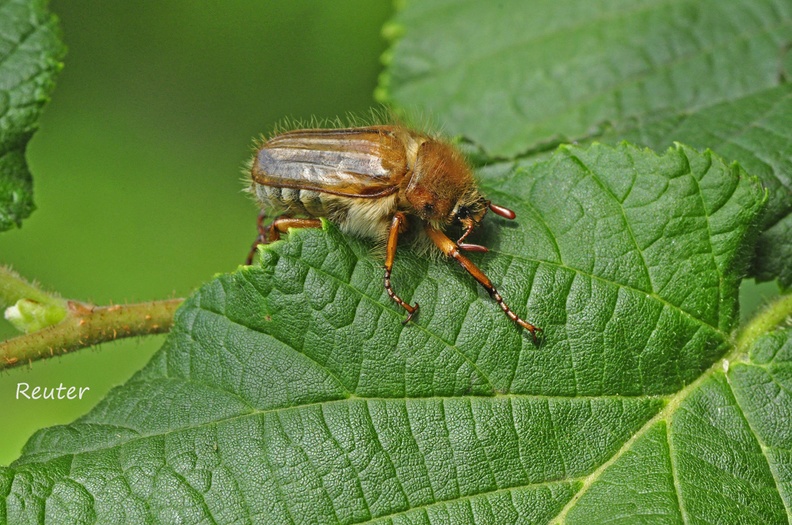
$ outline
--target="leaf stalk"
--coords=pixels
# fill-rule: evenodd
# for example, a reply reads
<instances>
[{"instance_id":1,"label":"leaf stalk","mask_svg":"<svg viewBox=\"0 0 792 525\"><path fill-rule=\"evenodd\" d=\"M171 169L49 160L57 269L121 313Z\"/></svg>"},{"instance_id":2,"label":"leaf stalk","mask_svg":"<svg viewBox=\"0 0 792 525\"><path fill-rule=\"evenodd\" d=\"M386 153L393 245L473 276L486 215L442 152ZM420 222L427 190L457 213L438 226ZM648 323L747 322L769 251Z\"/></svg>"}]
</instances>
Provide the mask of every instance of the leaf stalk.
<instances>
[{"instance_id":1,"label":"leaf stalk","mask_svg":"<svg viewBox=\"0 0 792 525\"><path fill-rule=\"evenodd\" d=\"M736 346L736 355L746 355L756 340L763 335L784 324L790 324L790 319L792 319L792 294L786 294L778 298L766 306L754 317L748 323L742 330L737 337Z\"/></svg>"},{"instance_id":2,"label":"leaf stalk","mask_svg":"<svg viewBox=\"0 0 792 525\"><path fill-rule=\"evenodd\" d=\"M184 299L174 299L126 305L97 306L74 301L65 301L67 313L64 319L58 324L24 335L19 336L0 343L0 370L31 363L37 360L65 354L76 350L112 340L141 335L150 335L168 332L173 325L174 313Z\"/></svg>"}]
</instances>

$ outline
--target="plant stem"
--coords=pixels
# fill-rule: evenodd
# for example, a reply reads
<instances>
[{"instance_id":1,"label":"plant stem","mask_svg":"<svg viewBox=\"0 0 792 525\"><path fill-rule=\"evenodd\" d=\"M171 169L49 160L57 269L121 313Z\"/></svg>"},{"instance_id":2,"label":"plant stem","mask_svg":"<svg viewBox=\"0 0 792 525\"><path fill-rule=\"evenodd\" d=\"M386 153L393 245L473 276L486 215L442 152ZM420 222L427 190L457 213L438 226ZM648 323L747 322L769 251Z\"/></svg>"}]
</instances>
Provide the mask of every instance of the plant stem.
<instances>
[{"instance_id":1,"label":"plant stem","mask_svg":"<svg viewBox=\"0 0 792 525\"><path fill-rule=\"evenodd\" d=\"M788 294L780 297L768 305L745 326L738 336L736 344L736 353L739 355L745 355L756 340L763 335L771 331L778 326L786 322L792 315L792 294Z\"/></svg>"},{"instance_id":2,"label":"plant stem","mask_svg":"<svg viewBox=\"0 0 792 525\"><path fill-rule=\"evenodd\" d=\"M29 299L41 303L56 303L64 308L66 307L66 301L61 298L43 291L39 288L29 283L17 273L6 266L0 266L0 309L14 304L21 299Z\"/></svg>"},{"instance_id":3,"label":"plant stem","mask_svg":"<svg viewBox=\"0 0 792 525\"><path fill-rule=\"evenodd\" d=\"M96 306L66 300L67 315L60 323L29 334L16 337L0 343L0 370L63 354L100 343L137 335L149 335L168 332L172 326L174 313L184 299L167 300L128 305Z\"/></svg>"}]
</instances>

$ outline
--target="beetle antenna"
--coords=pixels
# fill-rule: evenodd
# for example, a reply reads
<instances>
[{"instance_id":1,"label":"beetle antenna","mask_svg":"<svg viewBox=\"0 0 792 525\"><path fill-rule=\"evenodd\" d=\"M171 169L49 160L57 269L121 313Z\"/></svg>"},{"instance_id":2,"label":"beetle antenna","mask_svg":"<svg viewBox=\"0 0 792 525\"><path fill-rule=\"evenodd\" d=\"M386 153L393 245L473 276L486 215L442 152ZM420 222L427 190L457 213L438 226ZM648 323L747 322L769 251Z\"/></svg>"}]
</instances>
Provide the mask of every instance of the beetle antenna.
<instances>
[{"instance_id":1,"label":"beetle antenna","mask_svg":"<svg viewBox=\"0 0 792 525\"><path fill-rule=\"evenodd\" d=\"M490 210L491 210L498 215L505 218L511 220L515 220L516 216L515 212L507 208L488 202L488 206Z\"/></svg>"}]
</instances>

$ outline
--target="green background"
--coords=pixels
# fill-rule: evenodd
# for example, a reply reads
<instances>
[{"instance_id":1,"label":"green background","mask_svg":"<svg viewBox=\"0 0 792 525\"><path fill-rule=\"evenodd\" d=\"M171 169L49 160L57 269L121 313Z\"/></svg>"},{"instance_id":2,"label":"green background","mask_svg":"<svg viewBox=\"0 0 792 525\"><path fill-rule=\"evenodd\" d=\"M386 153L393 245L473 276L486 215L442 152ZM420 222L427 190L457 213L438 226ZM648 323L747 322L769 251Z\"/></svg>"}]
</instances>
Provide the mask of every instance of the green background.
<instances>
[{"instance_id":1,"label":"green background","mask_svg":"<svg viewBox=\"0 0 792 525\"><path fill-rule=\"evenodd\" d=\"M252 140L283 118L335 117L350 112L365 112L374 104L372 95L381 67L379 58L386 45L379 31L393 11L390 2L361 0L265 2L243 1L205 2L172 1L153 3L52 0L50 9L59 17L68 51L54 94L27 152L34 178L37 209L21 228L0 235L0 264L10 264L23 275L64 296L104 304L185 296L217 273L232 271L243 262L255 234L256 207L242 191L242 167L251 152ZM125 381L150 358L164 338L160 336L112 343L0 374L2 421L0 465L12 462L29 436L39 428L72 421L92 408L110 388ZM51 387L57 385L91 387L82 401L15 400L18 382ZM0 321L0 340L16 334L5 320Z\"/></svg>"}]
</instances>

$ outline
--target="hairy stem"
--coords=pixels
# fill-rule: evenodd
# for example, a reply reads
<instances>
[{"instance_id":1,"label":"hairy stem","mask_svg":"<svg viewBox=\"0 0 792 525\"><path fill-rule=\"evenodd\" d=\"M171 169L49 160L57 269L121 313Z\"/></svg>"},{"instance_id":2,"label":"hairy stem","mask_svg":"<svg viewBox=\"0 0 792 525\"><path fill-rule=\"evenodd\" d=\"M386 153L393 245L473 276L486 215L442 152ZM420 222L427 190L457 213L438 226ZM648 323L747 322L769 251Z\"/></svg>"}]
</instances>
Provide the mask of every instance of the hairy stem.
<instances>
[{"instance_id":1,"label":"hairy stem","mask_svg":"<svg viewBox=\"0 0 792 525\"><path fill-rule=\"evenodd\" d=\"M766 306L751 320L748 323L738 336L736 344L737 354L746 354L755 341L763 335L771 331L778 326L788 322L792 315L792 294L788 294L780 297Z\"/></svg>"},{"instance_id":2,"label":"hairy stem","mask_svg":"<svg viewBox=\"0 0 792 525\"><path fill-rule=\"evenodd\" d=\"M184 299L167 300L128 305L96 306L66 300L67 315L60 323L28 334L16 337L0 343L0 370L63 354L100 343L137 335L148 335L168 332L172 326L174 313Z\"/></svg>"},{"instance_id":3,"label":"hairy stem","mask_svg":"<svg viewBox=\"0 0 792 525\"><path fill-rule=\"evenodd\" d=\"M0 309L12 305L21 299L28 299L42 303L48 302L57 303L65 308L67 302L61 298L45 292L36 286L28 282L17 273L6 266L0 266Z\"/></svg>"}]
</instances>

